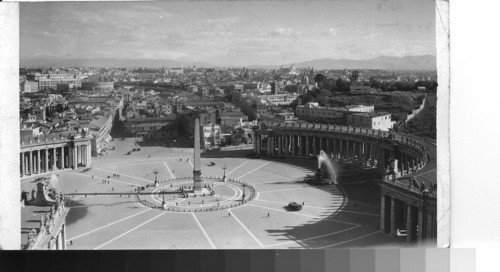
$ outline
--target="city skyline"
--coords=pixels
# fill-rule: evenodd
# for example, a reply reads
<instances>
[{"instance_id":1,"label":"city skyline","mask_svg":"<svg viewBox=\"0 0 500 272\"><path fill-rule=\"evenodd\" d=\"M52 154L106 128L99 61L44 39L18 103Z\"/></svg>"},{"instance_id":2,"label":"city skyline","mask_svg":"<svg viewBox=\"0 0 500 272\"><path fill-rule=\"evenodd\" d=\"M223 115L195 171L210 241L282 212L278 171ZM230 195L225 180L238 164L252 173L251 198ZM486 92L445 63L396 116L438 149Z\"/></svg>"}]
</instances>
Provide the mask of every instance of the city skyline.
<instances>
[{"instance_id":1,"label":"city skyline","mask_svg":"<svg viewBox=\"0 0 500 272\"><path fill-rule=\"evenodd\" d=\"M323 1L305 2L299 1L259 2L228 2L108 3L22 3L20 9L20 58L24 60L51 58L66 59L89 58L145 59L161 59L185 62L208 62L217 65L273 65L300 62L322 58L362 60L383 56L404 56L435 55L435 14L433 1L376 1L343 1L327 2Z\"/></svg>"}]
</instances>

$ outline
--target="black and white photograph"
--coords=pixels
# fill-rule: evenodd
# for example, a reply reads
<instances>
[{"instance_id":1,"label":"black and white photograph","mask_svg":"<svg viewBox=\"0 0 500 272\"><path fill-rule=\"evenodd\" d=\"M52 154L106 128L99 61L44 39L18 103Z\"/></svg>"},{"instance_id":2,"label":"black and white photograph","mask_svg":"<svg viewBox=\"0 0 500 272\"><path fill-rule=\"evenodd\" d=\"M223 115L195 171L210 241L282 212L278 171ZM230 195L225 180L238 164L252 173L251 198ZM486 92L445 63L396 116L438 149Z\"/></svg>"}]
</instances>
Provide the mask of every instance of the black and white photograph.
<instances>
[{"instance_id":1,"label":"black and white photograph","mask_svg":"<svg viewBox=\"0 0 500 272\"><path fill-rule=\"evenodd\" d=\"M448 159L448 85L443 85L439 67L448 67L437 55L449 53L439 45L439 37L448 35L447 14L440 14L439 4L432 0L355 0L351 1L193 1L137 2L30 2L19 3L19 91L13 93L19 98L18 157L11 160L18 168L16 186L1 179L3 196L0 201L20 212L0 219L1 230L8 229L15 234L1 236L1 248L28 250L237 249L441 248L449 245L449 169L445 167ZM444 119L437 113L446 112Z\"/></svg>"}]
</instances>

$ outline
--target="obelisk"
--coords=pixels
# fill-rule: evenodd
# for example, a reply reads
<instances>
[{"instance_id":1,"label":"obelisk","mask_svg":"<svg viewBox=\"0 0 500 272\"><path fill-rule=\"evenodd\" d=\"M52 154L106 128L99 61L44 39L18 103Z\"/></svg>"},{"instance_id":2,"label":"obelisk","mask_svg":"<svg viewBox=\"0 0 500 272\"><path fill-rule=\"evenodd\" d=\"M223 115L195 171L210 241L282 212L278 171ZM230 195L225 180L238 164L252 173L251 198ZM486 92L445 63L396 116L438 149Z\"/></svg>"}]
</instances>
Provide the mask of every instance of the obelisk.
<instances>
[{"instance_id":1,"label":"obelisk","mask_svg":"<svg viewBox=\"0 0 500 272\"><path fill-rule=\"evenodd\" d=\"M201 190L201 170L200 149L200 130L199 119L197 118L195 119L194 132L194 164L193 177L194 183L193 187L194 191L198 191Z\"/></svg>"}]
</instances>

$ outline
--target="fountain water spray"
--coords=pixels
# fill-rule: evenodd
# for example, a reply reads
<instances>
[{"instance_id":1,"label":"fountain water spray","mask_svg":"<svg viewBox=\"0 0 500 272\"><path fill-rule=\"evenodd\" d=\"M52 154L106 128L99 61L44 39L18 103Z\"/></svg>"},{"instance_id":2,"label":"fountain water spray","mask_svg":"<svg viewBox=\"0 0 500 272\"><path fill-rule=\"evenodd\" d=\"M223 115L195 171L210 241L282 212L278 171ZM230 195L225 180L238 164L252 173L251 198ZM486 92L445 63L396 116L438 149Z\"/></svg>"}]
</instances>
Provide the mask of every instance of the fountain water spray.
<instances>
[{"instance_id":1,"label":"fountain water spray","mask_svg":"<svg viewBox=\"0 0 500 272\"><path fill-rule=\"evenodd\" d=\"M337 184L337 180L336 174L331 161L330 160L327 154L322 150L321 150L318 156L318 171L319 175L323 175L322 167L323 165L323 168L326 168L326 172L333 183Z\"/></svg>"},{"instance_id":2,"label":"fountain water spray","mask_svg":"<svg viewBox=\"0 0 500 272\"><path fill-rule=\"evenodd\" d=\"M50 178L48 183L49 185L49 187L59 190L59 180L56 174L52 174Z\"/></svg>"}]
</instances>

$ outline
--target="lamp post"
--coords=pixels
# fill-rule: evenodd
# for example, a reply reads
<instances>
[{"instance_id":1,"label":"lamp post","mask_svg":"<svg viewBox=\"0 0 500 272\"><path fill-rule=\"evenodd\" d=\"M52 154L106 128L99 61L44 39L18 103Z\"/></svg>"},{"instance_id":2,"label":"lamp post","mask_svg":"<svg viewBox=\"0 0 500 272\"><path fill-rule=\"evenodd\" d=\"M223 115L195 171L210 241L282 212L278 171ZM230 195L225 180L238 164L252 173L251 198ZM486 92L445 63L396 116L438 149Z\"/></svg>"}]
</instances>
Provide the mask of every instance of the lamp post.
<instances>
[{"instance_id":1,"label":"lamp post","mask_svg":"<svg viewBox=\"0 0 500 272\"><path fill-rule=\"evenodd\" d=\"M222 167L222 168L224 171L222 179L222 182L225 182L226 181L226 177L225 172L227 168L227 165L224 164Z\"/></svg>"},{"instance_id":2,"label":"lamp post","mask_svg":"<svg viewBox=\"0 0 500 272\"><path fill-rule=\"evenodd\" d=\"M162 191L162 207L166 206L165 205L165 189L162 189L161 193Z\"/></svg>"},{"instance_id":3,"label":"lamp post","mask_svg":"<svg viewBox=\"0 0 500 272\"><path fill-rule=\"evenodd\" d=\"M247 183L243 183L242 186L243 190L242 199L243 204L245 200L245 189L247 185L245 184Z\"/></svg>"},{"instance_id":4,"label":"lamp post","mask_svg":"<svg viewBox=\"0 0 500 272\"><path fill-rule=\"evenodd\" d=\"M153 173L155 176L154 187L156 187L160 184L158 184L157 175L159 171L155 169L153 172Z\"/></svg>"}]
</instances>

